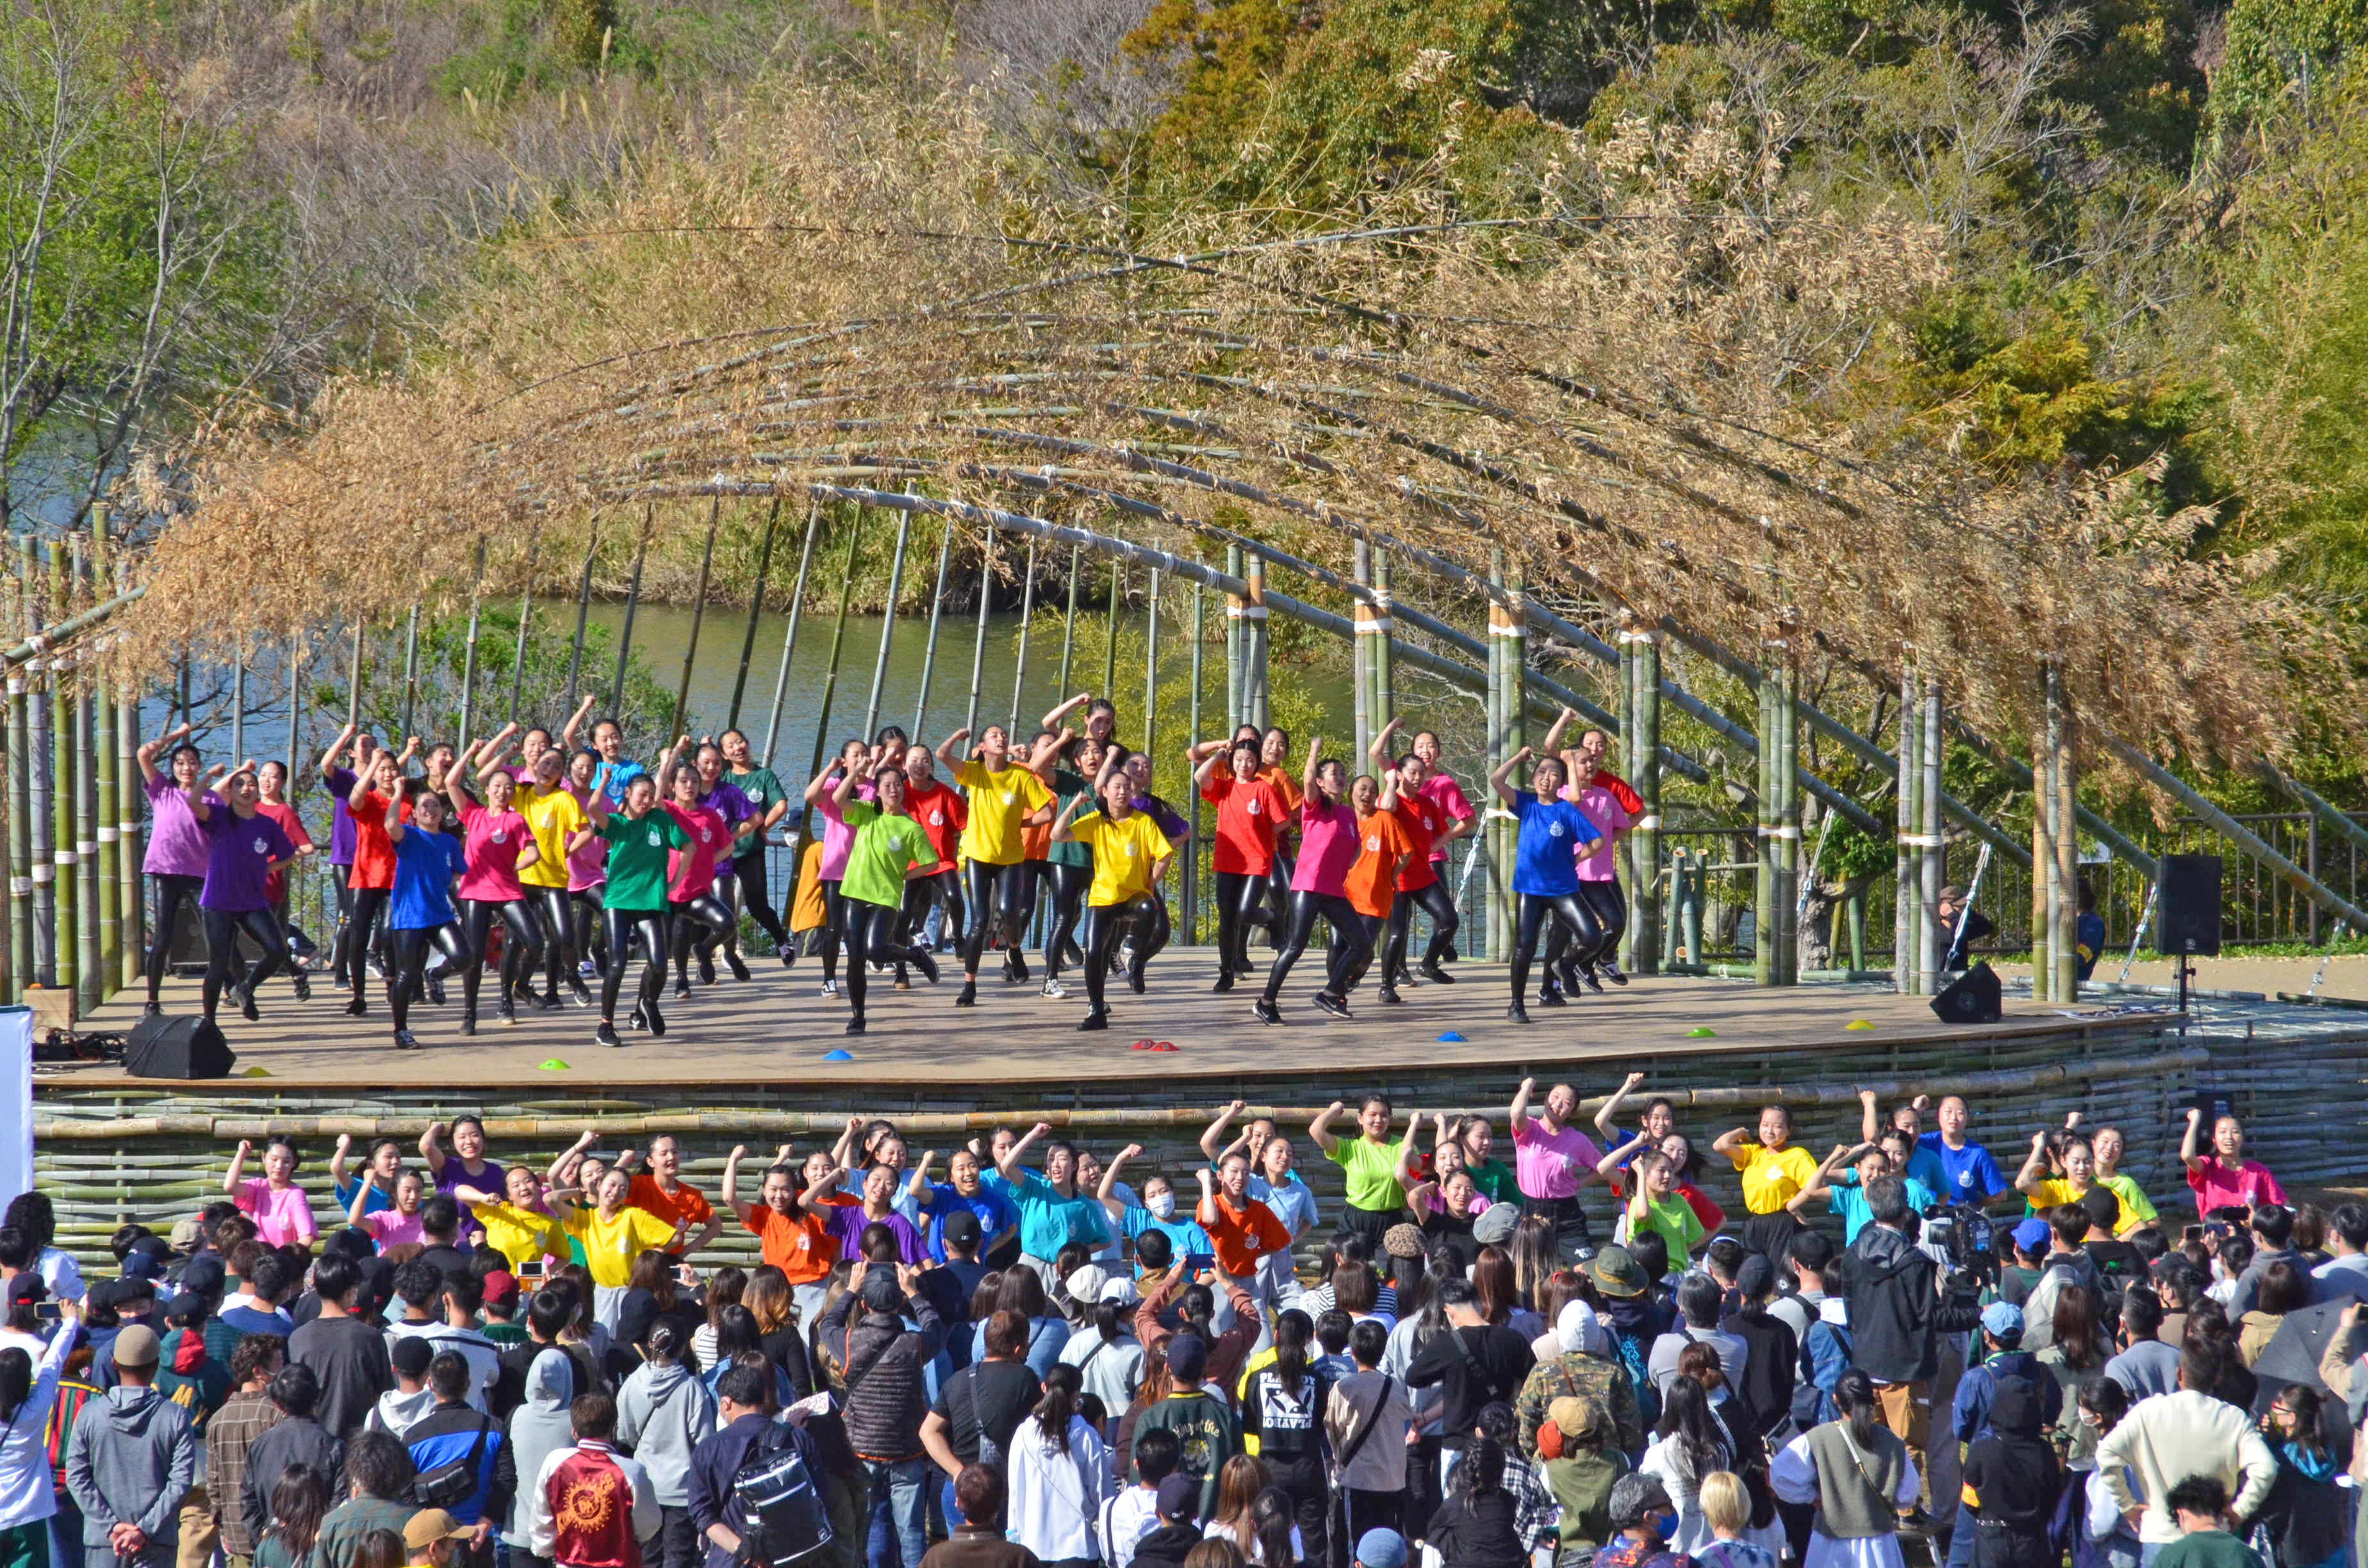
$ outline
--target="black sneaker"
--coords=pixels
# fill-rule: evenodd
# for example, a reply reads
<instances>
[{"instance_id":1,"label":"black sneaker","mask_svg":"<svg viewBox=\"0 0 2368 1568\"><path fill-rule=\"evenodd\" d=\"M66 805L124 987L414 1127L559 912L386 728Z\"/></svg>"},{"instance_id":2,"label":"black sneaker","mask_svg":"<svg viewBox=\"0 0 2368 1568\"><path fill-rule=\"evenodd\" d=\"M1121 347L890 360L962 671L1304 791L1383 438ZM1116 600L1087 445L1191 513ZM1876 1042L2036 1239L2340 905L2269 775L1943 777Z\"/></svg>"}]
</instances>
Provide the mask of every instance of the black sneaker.
<instances>
[{"instance_id":1,"label":"black sneaker","mask_svg":"<svg viewBox=\"0 0 2368 1568\"><path fill-rule=\"evenodd\" d=\"M702 951L697 955L697 965L700 982L703 985L712 985L716 983L716 973L712 956Z\"/></svg>"},{"instance_id":2,"label":"black sneaker","mask_svg":"<svg viewBox=\"0 0 2368 1568\"><path fill-rule=\"evenodd\" d=\"M1383 1005L1401 1005L1404 1000L1394 986L1384 985L1378 990L1378 1000Z\"/></svg>"},{"instance_id":3,"label":"black sneaker","mask_svg":"<svg viewBox=\"0 0 2368 1568\"><path fill-rule=\"evenodd\" d=\"M1064 945L1061 959L1062 966L1073 969L1082 969L1085 961L1083 951L1074 940Z\"/></svg>"},{"instance_id":4,"label":"black sneaker","mask_svg":"<svg viewBox=\"0 0 2368 1568\"><path fill-rule=\"evenodd\" d=\"M447 1005L447 996L440 979L431 976L425 979L426 989L428 998L433 1005L439 1006Z\"/></svg>"},{"instance_id":5,"label":"black sneaker","mask_svg":"<svg viewBox=\"0 0 2368 1568\"><path fill-rule=\"evenodd\" d=\"M163 1011L160 1001L151 1000L144 1004L142 1011L144 1017L160 1017Z\"/></svg>"},{"instance_id":6,"label":"black sneaker","mask_svg":"<svg viewBox=\"0 0 2368 1568\"><path fill-rule=\"evenodd\" d=\"M474 1006L464 1006L459 1031L465 1037L472 1037L476 1033L477 1018Z\"/></svg>"},{"instance_id":7,"label":"black sneaker","mask_svg":"<svg viewBox=\"0 0 2368 1568\"><path fill-rule=\"evenodd\" d=\"M966 979L960 993L954 1000L954 1006L962 1007L973 1007L976 1004L975 981Z\"/></svg>"},{"instance_id":8,"label":"black sneaker","mask_svg":"<svg viewBox=\"0 0 2368 1568\"><path fill-rule=\"evenodd\" d=\"M866 1022L862 1014L857 1013L850 1017L844 1029L845 1034L850 1036L859 1036L864 1034L866 1029Z\"/></svg>"},{"instance_id":9,"label":"black sneaker","mask_svg":"<svg viewBox=\"0 0 2368 1568\"><path fill-rule=\"evenodd\" d=\"M1235 974L1229 969L1221 974L1212 989L1213 994L1224 994L1234 989L1235 983Z\"/></svg>"},{"instance_id":10,"label":"black sneaker","mask_svg":"<svg viewBox=\"0 0 2368 1568\"><path fill-rule=\"evenodd\" d=\"M577 1006L589 1009L594 1004L594 999L589 990L579 977L570 977L569 982L572 995Z\"/></svg>"},{"instance_id":11,"label":"black sneaker","mask_svg":"<svg viewBox=\"0 0 2368 1568\"><path fill-rule=\"evenodd\" d=\"M797 954L796 947L793 941L785 940L778 945L777 953L783 969L793 968Z\"/></svg>"},{"instance_id":12,"label":"black sneaker","mask_svg":"<svg viewBox=\"0 0 2368 1568\"><path fill-rule=\"evenodd\" d=\"M250 1022L259 1021L259 1012L250 986L234 987L234 994L242 1017Z\"/></svg>"},{"instance_id":13,"label":"black sneaker","mask_svg":"<svg viewBox=\"0 0 2368 1568\"><path fill-rule=\"evenodd\" d=\"M1508 1020L1526 1025L1531 1021L1525 1006L1520 1001L1515 1000L1507 1009L1506 1016Z\"/></svg>"},{"instance_id":14,"label":"black sneaker","mask_svg":"<svg viewBox=\"0 0 2368 1568\"><path fill-rule=\"evenodd\" d=\"M615 1048L622 1048L623 1043L611 1021L603 1019L596 1028L595 1040L597 1044Z\"/></svg>"},{"instance_id":15,"label":"black sneaker","mask_svg":"<svg viewBox=\"0 0 2368 1568\"><path fill-rule=\"evenodd\" d=\"M1007 980L1013 983L1025 983L1030 979L1030 972L1023 956L1016 947L1007 951L1005 972Z\"/></svg>"},{"instance_id":16,"label":"black sneaker","mask_svg":"<svg viewBox=\"0 0 2368 1568\"><path fill-rule=\"evenodd\" d=\"M1538 998L1539 1006L1548 1007L1562 1007L1566 1006L1566 999L1559 985L1552 981L1541 987Z\"/></svg>"},{"instance_id":17,"label":"black sneaker","mask_svg":"<svg viewBox=\"0 0 2368 1568\"><path fill-rule=\"evenodd\" d=\"M637 1004L629 1016L628 1027L634 1030L645 1030L647 1027L644 1010L643 1006Z\"/></svg>"},{"instance_id":18,"label":"black sneaker","mask_svg":"<svg viewBox=\"0 0 2368 1568\"><path fill-rule=\"evenodd\" d=\"M294 994L300 1001L310 1001L312 991L309 976L299 971L292 978Z\"/></svg>"},{"instance_id":19,"label":"black sneaker","mask_svg":"<svg viewBox=\"0 0 2368 1568\"><path fill-rule=\"evenodd\" d=\"M940 980L940 971L934 959L925 949L916 948L911 950L911 961L920 971L926 980L934 985Z\"/></svg>"},{"instance_id":20,"label":"black sneaker","mask_svg":"<svg viewBox=\"0 0 2368 1568\"><path fill-rule=\"evenodd\" d=\"M1327 992L1319 992L1313 999L1313 1006L1335 1017L1349 1019L1351 1016L1344 998L1333 994Z\"/></svg>"},{"instance_id":21,"label":"black sneaker","mask_svg":"<svg viewBox=\"0 0 2368 1568\"><path fill-rule=\"evenodd\" d=\"M1261 997L1254 1006L1254 1013L1261 1022L1269 1025L1280 1025L1284 1021L1275 1002Z\"/></svg>"},{"instance_id":22,"label":"black sneaker","mask_svg":"<svg viewBox=\"0 0 2368 1568\"><path fill-rule=\"evenodd\" d=\"M1629 979L1614 961L1600 960L1597 967L1602 971L1603 977L1612 984L1625 987L1629 983Z\"/></svg>"},{"instance_id":23,"label":"black sneaker","mask_svg":"<svg viewBox=\"0 0 2368 1568\"><path fill-rule=\"evenodd\" d=\"M673 998L678 1001L689 1001L692 994L689 979L678 980L673 991Z\"/></svg>"},{"instance_id":24,"label":"black sneaker","mask_svg":"<svg viewBox=\"0 0 2368 1568\"><path fill-rule=\"evenodd\" d=\"M666 1031L666 1024L655 1002L652 1001L645 1005L644 1010L647 1028L653 1037L662 1037Z\"/></svg>"},{"instance_id":25,"label":"black sneaker","mask_svg":"<svg viewBox=\"0 0 2368 1568\"><path fill-rule=\"evenodd\" d=\"M1604 987L1593 966L1589 965L1579 968L1579 977L1588 991L1596 994L1603 994Z\"/></svg>"},{"instance_id":26,"label":"black sneaker","mask_svg":"<svg viewBox=\"0 0 2368 1568\"><path fill-rule=\"evenodd\" d=\"M414 1051L421 1049L415 1036L406 1028L401 1028L394 1031L394 1046L399 1051Z\"/></svg>"},{"instance_id":27,"label":"black sneaker","mask_svg":"<svg viewBox=\"0 0 2368 1568\"><path fill-rule=\"evenodd\" d=\"M1421 966L1419 971L1422 977L1430 983L1440 984L1452 984L1456 983L1453 977L1446 973L1436 960L1426 960Z\"/></svg>"},{"instance_id":28,"label":"black sneaker","mask_svg":"<svg viewBox=\"0 0 2368 1568\"><path fill-rule=\"evenodd\" d=\"M365 1001L358 994L342 1008L344 1016L359 1018L367 1016ZM156 1011L155 1005L151 1004L151 1013Z\"/></svg>"},{"instance_id":29,"label":"black sneaker","mask_svg":"<svg viewBox=\"0 0 2368 1568\"><path fill-rule=\"evenodd\" d=\"M1138 951L1132 956L1127 968L1128 983L1132 992L1137 994L1144 994L1146 991L1146 980L1147 954Z\"/></svg>"},{"instance_id":30,"label":"black sneaker","mask_svg":"<svg viewBox=\"0 0 2368 1568\"><path fill-rule=\"evenodd\" d=\"M728 969L735 982L746 983L752 979L747 966L736 950L726 949L723 955Z\"/></svg>"},{"instance_id":31,"label":"black sneaker","mask_svg":"<svg viewBox=\"0 0 2368 1568\"><path fill-rule=\"evenodd\" d=\"M518 1022L514 1001L506 995L498 1005L497 1014L503 1023L514 1027Z\"/></svg>"},{"instance_id":32,"label":"black sneaker","mask_svg":"<svg viewBox=\"0 0 2368 1568\"><path fill-rule=\"evenodd\" d=\"M1076 1027L1079 1032L1105 1031L1109 1027L1108 1015L1104 1010L1095 1009L1088 1011Z\"/></svg>"}]
</instances>

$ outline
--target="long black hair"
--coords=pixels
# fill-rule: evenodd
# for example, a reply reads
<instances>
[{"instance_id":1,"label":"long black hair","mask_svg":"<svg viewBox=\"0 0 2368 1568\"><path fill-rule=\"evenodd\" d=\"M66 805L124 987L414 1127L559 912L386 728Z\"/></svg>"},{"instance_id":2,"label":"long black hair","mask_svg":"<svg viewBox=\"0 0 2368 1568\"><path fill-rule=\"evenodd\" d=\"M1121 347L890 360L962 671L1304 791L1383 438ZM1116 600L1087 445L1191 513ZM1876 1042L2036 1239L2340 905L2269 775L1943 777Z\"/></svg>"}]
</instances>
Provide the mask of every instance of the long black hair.
<instances>
[{"instance_id":1,"label":"long black hair","mask_svg":"<svg viewBox=\"0 0 2368 1568\"><path fill-rule=\"evenodd\" d=\"M1664 1406L1656 1435L1667 1439L1682 1480L1697 1483L1704 1474L1728 1468L1732 1460L1726 1434L1712 1407L1708 1392L1691 1378L1680 1376L1673 1380L1664 1395Z\"/></svg>"},{"instance_id":2,"label":"long black hair","mask_svg":"<svg viewBox=\"0 0 2368 1568\"><path fill-rule=\"evenodd\" d=\"M1129 1336L1131 1331L1125 1303L1105 1297L1094 1302L1092 1308L1093 1322L1105 1344L1113 1345Z\"/></svg>"},{"instance_id":3,"label":"long black hair","mask_svg":"<svg viewBox=\"0 0 2368 1568\"><path fill-rule=\"evenodd\" d=\"M1043 1380L1042 1396L1032 1412L1044 1441L1056 1451L1065 1455L1069 1450L1068 1426L1078 1413L1083 1381L1078 1368L1064 1362L1054 1364Z\"/></svg>"},{"instance_id":4,"label":"long black hair","mask_svg":"<svg viewBox=\"0 0 2368 1568\"><path fill-rule=\"evenodd\" d=\"M302 1562L313 1549L321 1522L330 1506L328 1488L323 1476L311 1466L300 1461L288 1464L275 1480L268 1501L270 1519L264 1537L280 1540L296 1562Z\"/></svg>"},{"instance_id":5,"label":"long black hair","mask_svg":"<svg viewBox=\"0 0 2368 1568\"><path fill-rule=\"evenodd\" d=\"M1307 1376L1309 1365L1307 1351L1313 1335L1313 1323L1304 1311L1292 1307L1279 1313L1274 1323L1272 1335L1276 1358L1270 1369L1280 1389L1287 1392L1295 1390Z\"/></svg>"},{"instance_id":6,"label":"long black hair","mask_svg":"<svg viewBox=\"0 0 2368 1568\"><path fill-rule=\"evenodd\" d=\"M13 1426L17 1416L30 1396L33 1381L33 1365L29 1355L23 1347L10 1346L0 1350L0 1426Z\"/></svg>"},{"instance_id":7,"label":"long black hair","mask_svg":"<svg viewBox=\"0 0 2368 1568\"><path fill-rule=\"evenodd\" d=\"M1861 1369L1853 1369L1843 1373L1836 1383L1833 1398L1853 1442L1862 1450L1874 1443L1879 1413L1879 1405L1871 1375Z\"/></svg>"}]
</instances>

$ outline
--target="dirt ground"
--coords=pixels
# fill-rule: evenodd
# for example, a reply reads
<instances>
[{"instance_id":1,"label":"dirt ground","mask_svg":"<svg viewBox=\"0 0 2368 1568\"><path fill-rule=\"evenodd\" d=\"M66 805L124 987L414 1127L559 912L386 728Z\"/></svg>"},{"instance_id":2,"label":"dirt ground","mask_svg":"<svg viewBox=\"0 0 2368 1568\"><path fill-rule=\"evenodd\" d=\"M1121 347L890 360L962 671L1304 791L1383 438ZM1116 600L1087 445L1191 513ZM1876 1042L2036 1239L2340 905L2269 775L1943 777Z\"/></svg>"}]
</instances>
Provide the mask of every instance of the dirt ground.
<instances>
[{"instance_id":1,"label":"dirt ground","mask_svg":"<svg viewBox=\"0 0 2368 1568\"><path fill-rule=\"evenodd\" d=\"M2279 992L2305 994L2323 960L2327 968L2317 995L2368 1002L2368 955L2343 955L2328 958L2207 958L2195 960L2192 985L2207 989L2259 992L2273 999ZM2143 958L2130 969L2129 984L2175 986L2176 978L2170 960ZM2113 983L2121 978L2123 957L2109 953L2100 961L2092 979ZM2001 979L2029 979L2028 963L1997 964Z\"/></svg>"}]
</instances>

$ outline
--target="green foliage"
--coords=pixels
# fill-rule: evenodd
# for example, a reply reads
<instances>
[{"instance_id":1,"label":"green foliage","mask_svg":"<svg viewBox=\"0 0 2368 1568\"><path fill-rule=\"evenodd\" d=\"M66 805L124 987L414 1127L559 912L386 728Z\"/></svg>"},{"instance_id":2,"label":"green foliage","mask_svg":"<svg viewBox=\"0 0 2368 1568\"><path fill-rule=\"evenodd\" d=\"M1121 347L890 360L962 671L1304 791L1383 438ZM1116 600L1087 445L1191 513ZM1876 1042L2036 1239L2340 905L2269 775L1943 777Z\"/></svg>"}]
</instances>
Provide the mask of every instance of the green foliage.
<instances>
[{"instance_id":1,"label":"green foliage","mask_svg":"<svg viewBox=\"0 0 2368 1568\"><path fill-rule=\"evenodd\" d=\"M2226 55L2214 83L2210 115L2221 134L2240 133L2250 122L2282 118L2297 110L2309 112L2342 82L2346 58L2368 38L2368 4L2361 0L2236 0L2227 12Z\"/></svg>"}]
</instances>

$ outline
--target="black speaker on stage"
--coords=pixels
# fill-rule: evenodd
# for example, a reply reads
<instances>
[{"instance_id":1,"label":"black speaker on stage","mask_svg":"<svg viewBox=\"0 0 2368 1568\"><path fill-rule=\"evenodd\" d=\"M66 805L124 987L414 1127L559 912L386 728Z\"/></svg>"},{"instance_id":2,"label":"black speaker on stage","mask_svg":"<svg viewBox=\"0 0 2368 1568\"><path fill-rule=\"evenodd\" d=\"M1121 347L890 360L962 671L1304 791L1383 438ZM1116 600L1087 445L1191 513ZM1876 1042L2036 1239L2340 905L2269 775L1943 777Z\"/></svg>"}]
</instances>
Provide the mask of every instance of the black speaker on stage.
<instances>
[{"instance_id":1,"label":"black speaker on stage","mask_svg":"<svg viewBox=\"0 0 2368 1568\"><path fill-rule=\"evenodd\" d=\"M228 1077L235 1058L220 1028L201 1017L159 1016L143 1017L129 1035L123 1058L127 1073L133 1077L189 1080Z\"/></svg>"},{"instance_id":2,"label":"black speaker on stage","mask_svg":"<svg viewBox=\"0 0 2368 1568\"><path fill-rule=\"evenodd\" d=\"M1959 1025L1995 1023L2002 1017L2002 993L1999 980L1987 962L1980 962L1932 998L1931 1008L1942 1023Z\"/></svg>"},{"instance_id":3,"label":"black speaker on stage","mask_svg":"<svg viewBox=\"0 0 2368 1568\"><path fill-rule=\"evenodd\" d=\"M2158 863L2156 951L2164 956L2216 956L2221 950L2223 863L2220 857L2202 855L2162 856Z\"/></svg>"}]
</instances>

